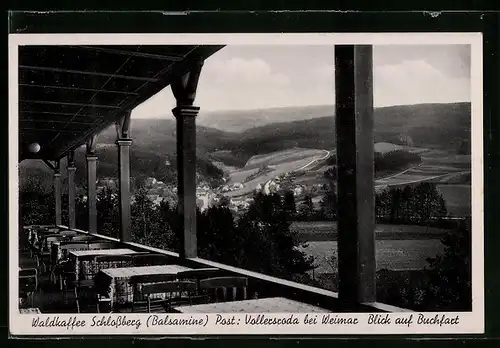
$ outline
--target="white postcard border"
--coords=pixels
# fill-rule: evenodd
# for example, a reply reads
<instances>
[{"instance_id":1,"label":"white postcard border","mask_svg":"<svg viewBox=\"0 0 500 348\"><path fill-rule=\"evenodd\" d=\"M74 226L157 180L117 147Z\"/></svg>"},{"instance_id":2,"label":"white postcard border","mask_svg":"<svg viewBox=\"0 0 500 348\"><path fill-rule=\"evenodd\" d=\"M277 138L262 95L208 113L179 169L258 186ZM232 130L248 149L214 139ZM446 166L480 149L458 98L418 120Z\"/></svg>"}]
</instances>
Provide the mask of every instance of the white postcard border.
<instances>
[{"instance_id":1,"label":"white postcard border","mask_svg":"<svg viewBox=\"0 0 500 348\"><path fill-rule=\"evenodd\" d=\"M415 334L457 334L484 333L484 195L483 168L483 103L482 33L358 33L354 34L314 33L276 34L9 34L9 41L9 203L9 328L12 335L223 335L261 334L286 335ZM425 317L444 316L451 318L459 315L459 323L452 325L381 325L367 324L370 313L337 314L342 317L357 318L360 322L356 325L312 325L304 323L305 316L313 317L317 314L262 314L267 318L288 318L292 315L299 320L299 325L255 325L245 324L245 314L234 314L235 318L240 320L240 325L216 325L217 314L197 316L206 320L205 325L156 325L148 327L147 322L153 320L149 314L126 314L129 320L140 319L141 325L138 330L127 326L90 326L94 314L49 314L33 315L19 314L17 306L18 278L18 138L18 47L22 45L65 45L115 45L194 44L243 45L328 45L351 44L390 45L424 45L471 44L471 60L472 154L471 165L473 182L472 189L472 312L460 313L422 313ZM57 322L57 316L59 321L84 320L89 324L84 327L69 327L56 326L40 328L33 327L33 320L44 321L48 319ZM412 314L416 322L419 312L411 313L388 313L393 323L397 317L407 317ZM192 315L182 314L168 314L169 318L180 318L189 319ZM116 319L125 314L97 314ZM225 318L231 318L233 314L220 314Z\"/></svg>"}]
</instances>

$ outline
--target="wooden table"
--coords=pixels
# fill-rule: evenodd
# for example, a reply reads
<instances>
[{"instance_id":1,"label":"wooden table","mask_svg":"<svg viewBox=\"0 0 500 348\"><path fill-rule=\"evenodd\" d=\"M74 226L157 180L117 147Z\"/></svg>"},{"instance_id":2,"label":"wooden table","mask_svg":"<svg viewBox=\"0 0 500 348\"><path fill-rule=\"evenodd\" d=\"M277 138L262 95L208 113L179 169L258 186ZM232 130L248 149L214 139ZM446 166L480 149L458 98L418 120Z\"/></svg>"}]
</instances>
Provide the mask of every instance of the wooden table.
<instances>
[{"instance_id":1,"label":"wooden table","mask_svg":"<svg viewBox=\"0 0 500 348\"><path fill-rule=\"evenodd\" d=\"M77 250L69 251L69 255L70 259L74 260L75 269L75 273L76 279L80 279L80 270L83 267L91 267L88 261L80 262L79 258L83 256L90 256L113 255L123 255L134 254L138 252L128 249L94 249L92 250ZM85 271L84 274L88 274Z\"/></svg>"},{"instance_id":2,"label":"wooden table","mask_svg":"<svg viewBox=\"0 0 500 348\"><path fill-rule=\"evenodd\" d=\"M112 268L100 270L96 277L96 288L101 295L109 297L111 300L111 306L117 304L132 303L134 294L134 290L132 285L130 282L131 277L138 275L170 274L175 275L182 271L191 270L191 268L179 265L172 264L170 265L160 265L150 266L130 267Z\"/></svg>"},{"instance_id":3,"label":"wooden table","mask_svg":"<svg viewBox=\"0 0 500 348\"><path fill-rule=\"evenodd\" d=\"M41 310L40 312L39 308L22 308L19 310L20 314L41 314Z\"/></svg>"},{"instance_id":4,"label":"wooden table","mask_svg":"<svg viewBox=\"0 0 500 348\"><path fill-rule=\"evenodd\" d=\"M187 306L176 307L175 310L181 313L325 313L329 312L326 309L297 301L281 297L275 297L273 298L267 298L239 301L225 302Z\"/></svg>"}]
</instances>

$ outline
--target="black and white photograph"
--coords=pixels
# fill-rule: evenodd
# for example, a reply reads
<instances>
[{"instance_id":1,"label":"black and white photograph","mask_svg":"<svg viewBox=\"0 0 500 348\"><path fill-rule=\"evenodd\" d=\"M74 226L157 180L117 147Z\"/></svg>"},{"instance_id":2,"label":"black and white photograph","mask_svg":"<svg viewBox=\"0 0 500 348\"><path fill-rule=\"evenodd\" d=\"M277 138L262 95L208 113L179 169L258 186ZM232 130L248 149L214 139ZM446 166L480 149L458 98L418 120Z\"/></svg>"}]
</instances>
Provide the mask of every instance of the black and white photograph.
<instances>
[{"instance_id":1,"label":"black and white photograph","mask_svg":"<svg viewBox=\"0 0 500 348\"><path fill-rule=\"evenodd\" d=\"M484 333L483 242L483 166L481 36L473 34L322 34L252 34L10 35L9 47L10 293L10 327L12 333L74 335L105 333L112 335L185 334L341 334Z\"/></svg>"}]
</instances>

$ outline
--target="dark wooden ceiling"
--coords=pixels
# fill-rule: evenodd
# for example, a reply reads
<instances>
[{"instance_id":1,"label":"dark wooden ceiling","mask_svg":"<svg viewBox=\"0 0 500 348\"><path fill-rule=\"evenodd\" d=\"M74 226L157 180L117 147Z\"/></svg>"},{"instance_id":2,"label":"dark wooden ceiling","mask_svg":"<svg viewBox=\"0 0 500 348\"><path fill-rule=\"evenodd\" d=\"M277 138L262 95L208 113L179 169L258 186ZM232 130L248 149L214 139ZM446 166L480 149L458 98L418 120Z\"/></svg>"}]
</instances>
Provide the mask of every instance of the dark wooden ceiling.
<instances>
[{"instance_id":1,"label":"dark wooden ceiling","mask_svg":"<svg viewBox=\"0 0 500 348\"><path fill-rule=\"evenodd\" d=\"M170 84L173 79L178 78L188 72L193 63L206 59L224 46L166 45L163 46L19 46L19 143L20 159L33 158L56 160L66 155L68 151L82 145L92 135L111 125L114 121ZM30 143L40 143L41 149L36 155L27 151Z\"/></svg>"}]
</instances>

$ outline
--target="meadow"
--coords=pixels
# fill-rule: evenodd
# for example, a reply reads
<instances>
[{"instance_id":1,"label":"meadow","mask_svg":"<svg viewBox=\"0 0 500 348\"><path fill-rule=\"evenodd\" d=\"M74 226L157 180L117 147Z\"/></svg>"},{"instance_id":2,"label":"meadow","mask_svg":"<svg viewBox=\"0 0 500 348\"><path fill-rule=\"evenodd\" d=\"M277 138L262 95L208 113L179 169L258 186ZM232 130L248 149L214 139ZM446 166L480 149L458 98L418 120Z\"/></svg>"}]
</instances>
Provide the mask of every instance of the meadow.
<instances>
[{"instance_id":1,"label":"meadow","mask_svg":"<svg viewBox=\"0 0 500 348\"><path fill-rule=\"evenodd\" d=\"M462 217L471 215L472 203L471 198L472 190L470 185L456 184L446 184L444 185L437 185L437 188L442 195L446 203L448 214L452 216L457 216Z\"/></svg>"},{"instance_id":2,"label":"meadow","mask_svg":"<svg viewBox=\"0 0 500 348\"><path fill-rule=\"evenodd\" d=\"M441 238L447 230L434 227L430 227L410 225L380 224L375 225L375 234L377 240L404 240L427 239L432 239ZM336 241L337 235L337 222L333 221L310 221L306 222L293 222L290 227L291 231L297 233L299 240L304 242L309 241Z\"/></svg>"},{"instance_id":3,"label":"meadow","mask_svg":"<svg viewBox=\"0 0 500 348\"><path fill-rule=\"evenodd\" d=\"M422 269L428 265L427 258L435 256L444 252L444 246L439 239L427 239L423 240L376 240L376 258L377 270L383 269L396 270L405 270ZM299 249L309 256L314 256L315 263L318 267L314 270L316 274L337 272L334 269L335 265L331 261L332 256L337 256L337 241L315 241L308 242L306 246Z\"/></svg>"}]
</instances>

